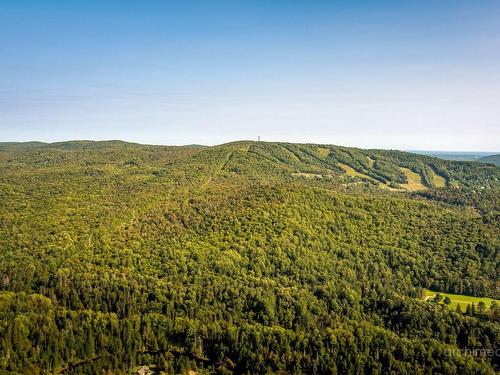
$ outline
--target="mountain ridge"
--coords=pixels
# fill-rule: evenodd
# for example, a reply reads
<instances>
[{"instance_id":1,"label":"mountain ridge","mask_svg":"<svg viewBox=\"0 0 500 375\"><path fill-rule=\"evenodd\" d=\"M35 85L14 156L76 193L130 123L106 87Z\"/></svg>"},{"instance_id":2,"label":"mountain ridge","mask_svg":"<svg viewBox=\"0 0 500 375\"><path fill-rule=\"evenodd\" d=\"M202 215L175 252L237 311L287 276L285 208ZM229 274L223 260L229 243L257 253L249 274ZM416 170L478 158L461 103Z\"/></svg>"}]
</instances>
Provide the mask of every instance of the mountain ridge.
<instances>
[{"instance_id":1,"label":"mountain ridge","mask_svg":"<svg viewBox=\"0 0 500 375\"><path fill-rule=\"evenodd\" d=\"M236 141L214 146L170 146L148 145L113 140L109 141L74 141L45 144L33 143L0 145L4 163L9 159L6 154L13 153L18 160L26 159L25 163L42 166L49 164L58 165L54 153L66 153L58 156L81 168L98 162L103 165L113 165L113 159L120 160L128 155L133 156L125 163L128 167L156 160L150 167L155 166L157 176L174 169L183 170L195 164L202 165L217 164L219 159L225 160L224 165L220 165L220 177L229 174L234 178L258 177L263 180L321 180L321 185L328 186L334 184L350 188L364 187L399 192L416 192L444 188L474 187L478 189L494 186L500 179L500 168L481 163L448 161L434 157L393 150L365 149L323 144L250 141ZM6 166L13 166L15 159L11 159ZM42 157L46 158L46 162L40 162ZM22 150L25 154L15 153ZM122 166L115 165L119 170Z\"/></svg>"}]
</instances>

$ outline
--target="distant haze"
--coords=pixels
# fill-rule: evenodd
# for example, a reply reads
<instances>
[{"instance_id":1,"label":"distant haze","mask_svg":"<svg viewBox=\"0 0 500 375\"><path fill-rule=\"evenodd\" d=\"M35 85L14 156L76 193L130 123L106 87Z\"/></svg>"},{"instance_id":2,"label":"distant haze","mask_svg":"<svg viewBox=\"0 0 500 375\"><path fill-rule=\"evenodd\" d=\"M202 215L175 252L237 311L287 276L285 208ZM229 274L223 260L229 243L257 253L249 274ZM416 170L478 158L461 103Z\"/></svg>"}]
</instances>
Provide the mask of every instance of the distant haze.
<instances>
[{"instance_id":1,"label":"distant haze","mask_svg":"<svg viewBox=\"0 0 500 375\"><path fill-rule=\"evenodd\" d=\"M0 6L0 141L54 141L74 139L115 139L154 144L216 144L241 139L322 143L371 148L428 150L500 151L500 4L497 0L323 1L147 1L106 1L4 0Z\"/></svg>"},{"instance_id":2,"label":"distant haze","mask_svg":"<svg viewBox=\"0 0 500 375\"><path fill-rule=\"evenodd\" d=\"M500 152L474 152L452 151L408 151L410 152L425 155L438 157L442 159L448 160L465 161L476 161L487 156L493 155L500 154Z\"/></svg>"}]
</instances>

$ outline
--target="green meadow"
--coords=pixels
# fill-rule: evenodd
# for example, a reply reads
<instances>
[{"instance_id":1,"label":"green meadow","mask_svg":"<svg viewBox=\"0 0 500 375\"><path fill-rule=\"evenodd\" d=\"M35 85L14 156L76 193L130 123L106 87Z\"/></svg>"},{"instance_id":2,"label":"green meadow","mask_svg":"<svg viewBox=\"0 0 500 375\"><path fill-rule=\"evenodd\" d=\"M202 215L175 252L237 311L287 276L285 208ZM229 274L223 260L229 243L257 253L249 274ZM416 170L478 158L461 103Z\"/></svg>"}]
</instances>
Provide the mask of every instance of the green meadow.
<instances>
[{"instance_id":1,"label":"green meadow","mask_svg":"<svg viewBox=\"0 0 500 375\"><path fill-rule=\"evenodd\" d=\"M424 300L428 301L432 301L435 297L438 292L442 298L440 302L442 304L445 298L448 297L451 301L449 308L454 311L456 310L458 304L460 304L462 312L465 313L467 305L474 303L477 312L478 303L482 301L486 304L486 311L488 311L490 307L492 302L495 301L500 305L500 301L491 298L483 297L476 297L464 295L456 294L445 293L432 291L428 290L424 290Z\"/></svg>"}]
</instances>

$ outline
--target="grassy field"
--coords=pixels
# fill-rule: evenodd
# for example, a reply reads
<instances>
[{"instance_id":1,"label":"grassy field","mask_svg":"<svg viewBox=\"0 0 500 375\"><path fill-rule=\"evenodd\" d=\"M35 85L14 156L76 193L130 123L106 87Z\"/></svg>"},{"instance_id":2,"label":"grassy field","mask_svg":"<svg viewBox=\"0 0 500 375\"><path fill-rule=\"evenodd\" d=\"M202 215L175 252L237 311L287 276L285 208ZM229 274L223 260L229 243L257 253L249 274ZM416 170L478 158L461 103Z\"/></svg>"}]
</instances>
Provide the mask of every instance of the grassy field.
<instances>
[{"instance_id":1,"label":"grassy field","mask_svg":"<svg viewBox=\"0 0 500 375\"><path fill-rule=\"evenodd\" d=\"M318 146L318 150L317 148L319 154L324 158L328 157L330 153L330 149L329 148L319 147Z\"/></svg>"},{"instance_id":2,"label":"grassy field","mask_svg":"<svg viewBox=\"0 0 500 375\"><path fill-rule=\"evenodd\" d=\"M354 176L371 179L371 177L361 173L357 171L350 166L346 164L339 162L338 161L339 166L345 171L347 176Z\"/></svg>"},{"instance_id":3,"label":"grassy field","mask_svg":"<svg viewBox=\"0 0 500 375\"><path fill-rule=\"evenodd\" d=\"M431 168L430 171L431 171L432 181L434 186L437 187L444 187L446 186L446 182L445 178L444 178L438 174Z\"/></svg>"},{"instance_id":4,"label":"grassy field","mask_svg":"<svg viewBox=\"0 0 500 375\"><path fill-rule=\"evenodd\" d=\"M403 191L400 189L396 189L389 186L379 181L368 175L359 172L354 169L348 165L340 162L336 163L345 171L347 176L359 177L373 181L379 188L385 189L393 191Z\"/></svg>"},{"instance_id":5,"label":"grassy field","mask_svg":"<svg viewBox=\"0 0 500 375\"><path fill-rule=\"evenodd\" d=\"M426 185L423 185L421 176L417 173L414 172L407 168L401 167L400 166L400 170L404 173L407 178L408 182L407 184L401 184L404 188L410 191L422 190L426 189Z\"/></svg>"},{"instance_id":6,"label":"grassy field","mask_svg":"<svg viewBox=\"0 0 500 375\"><path fill-rule=\"evenodd\" d=\"M439 294L443 297L440 303L444 303L442 301L446 296L451 299L451 303L448 307L452 310L455 311L458 303L460 303L462 312L465 313L468 304L474 303L476 307L476 312L479 301L483 301L486 305L486 310L489 310L491 303L495 300L490 298L484 297L475 297L463 295L446 293L440 293ZM428 290L424 290L424 300L428 301L432 301L435 296L437 292L432 291ZM500 304L500 300L496 300L498 304Z\"/></svg>"}]
</instances>

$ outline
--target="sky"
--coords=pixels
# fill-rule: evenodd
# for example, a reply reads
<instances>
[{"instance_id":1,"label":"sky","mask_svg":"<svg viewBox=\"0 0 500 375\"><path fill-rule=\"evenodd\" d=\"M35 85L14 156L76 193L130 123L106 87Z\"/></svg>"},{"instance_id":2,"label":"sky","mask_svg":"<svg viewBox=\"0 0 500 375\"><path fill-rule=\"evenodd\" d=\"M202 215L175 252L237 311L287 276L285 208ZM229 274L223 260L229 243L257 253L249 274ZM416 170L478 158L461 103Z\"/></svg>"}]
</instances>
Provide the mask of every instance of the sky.
<instances>
[{"instance_id":1,"label":"sky","mask_svg":"<svg viewBox=\"0 0 500 375\"><path fill-rule=\"evenodd\" d=\"M362 1L276 0L187 0L183 1L137 0L0 0L0 141L56 141L76 139L115 139L154 144L215 144L244 139L318 143L373 148L426 150L500 151L500 1L468 0L366 0Z\"/></svg>"}]
</instances>

